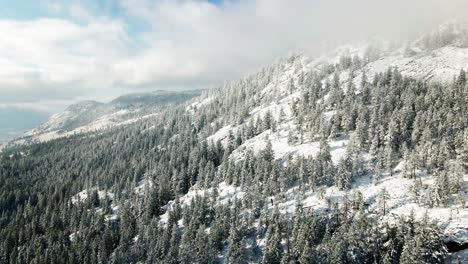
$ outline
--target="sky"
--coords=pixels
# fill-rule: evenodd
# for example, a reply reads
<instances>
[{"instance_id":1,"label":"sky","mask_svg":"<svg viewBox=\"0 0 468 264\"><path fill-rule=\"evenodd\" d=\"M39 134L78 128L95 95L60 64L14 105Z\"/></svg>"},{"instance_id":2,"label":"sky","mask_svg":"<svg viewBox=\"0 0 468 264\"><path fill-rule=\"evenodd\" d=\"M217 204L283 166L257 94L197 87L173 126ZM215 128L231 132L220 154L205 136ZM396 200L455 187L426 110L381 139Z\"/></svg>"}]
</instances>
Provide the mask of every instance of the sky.
<instances>
[{"instance_id":1,"label":"sky","mask_svg":"<svg viewBox=\"0 0 468 264\"><path fill-rule=\"evenodd\" d=\"M70 104L83 100L108 101L122 94L160 89L171 90L208 88L219 85L228 80L235 80L292 51L304 50L316 54L331 47L372 37L377 35L392 39L405 39L426 31L445 21L457 17L467 17L468 1L460 0L243 0L0 0L0 113L25 113L29 112L49 114L60 111Z\"/></svg>"}]
</instances>

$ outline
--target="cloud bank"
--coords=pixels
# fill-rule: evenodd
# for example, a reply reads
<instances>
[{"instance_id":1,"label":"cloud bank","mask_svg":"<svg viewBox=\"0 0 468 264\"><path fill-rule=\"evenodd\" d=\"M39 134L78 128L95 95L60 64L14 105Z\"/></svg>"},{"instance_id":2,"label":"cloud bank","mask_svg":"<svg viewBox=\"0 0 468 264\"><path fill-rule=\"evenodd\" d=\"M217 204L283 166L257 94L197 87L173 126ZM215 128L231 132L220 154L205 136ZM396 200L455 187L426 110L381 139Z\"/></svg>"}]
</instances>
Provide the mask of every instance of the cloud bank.
<instances>
[{"instance_id":1,"label":"cloud bank","mask_svg":"<svg viewBox=\"0 0 468 264\"><path fill-rule=\"evenodd\" d=\"M119 12L99 11L84 4L47 1L43 7L61 15L29 19L0 18L0 81L0 105L39 109L52 112L60 110L68 104L81 99L108 100L124 92L160 89L188 89L207 88L252 72L262 65L295 50L307 50L314 54L341 44L363 40L375 36L398 40L412 38L423 32L427 32L448 19L468 17L468 1L460 0L302 0L228 0L217 3L193 0L107 0L118 7Z\"/></svg>"}]
</instances>

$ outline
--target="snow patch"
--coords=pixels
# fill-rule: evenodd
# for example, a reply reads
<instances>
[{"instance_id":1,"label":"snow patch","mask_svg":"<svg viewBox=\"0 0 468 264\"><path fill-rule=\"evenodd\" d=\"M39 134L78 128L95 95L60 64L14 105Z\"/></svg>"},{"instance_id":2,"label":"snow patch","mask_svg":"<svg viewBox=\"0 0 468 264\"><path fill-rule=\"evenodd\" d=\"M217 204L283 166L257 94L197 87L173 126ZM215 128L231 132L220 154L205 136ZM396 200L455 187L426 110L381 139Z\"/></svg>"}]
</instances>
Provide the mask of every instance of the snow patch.
<instances>
[{"instance_id":1,"label":"snow patch","mask_svg":"<svg viewBox=\"0 0 468 264\"><path fill-rule=\"evenodd\" d=\"M242 160L247 152L252 151L255 155L266 148L268 140L271 142L275 157L276 160L286 160L289 158L295 158L301 156L307 157L310 156L315 157L319 151L320 142L316 141L312 142L305 142L292 145L288 143L288 135L295 132L295 126L292 121L284 124L275 132L268 130L253 138L248 140L238 148L231 153L231 158L236 161ZM345 155L347 146L350 139L350 135L343 135L329 141L330 151L333 163L337 164L341 158Z\"/></svg>"},{"instance_id":2,"label":"snow patch","mask_svg":"<svg viewBox=\"0 0 468 264\"><path fill-rule=\"evenodd\" d=\"M76 203L84 202L87 198L88 200L88 195L97 190L99 189L95 187L85 190L84 190L78 193L71 198L73 204L78 204ZM110 199L111 201L114 197L114 194L110 192L103 190L99 190L98 193L99 199L105 199L106 197Z\"/></svg>"},{"instance_id":3,"label":"snow patch","mask_svg":"<svg viewBox=\"0 0 468 264\"><path fill-rule=\"evenodd\" d=\"M224 204L236 199L243 199L244 193L241 189L241 187L237 187L233 185L230 185L225 182L222 182L217 186L218 196L216 203L219 204ZM198 196L203 196L211 194L213 192L213 188L203 189L198 189L195 185L188 193L183 196L179 198L179 204L182 206L186 206L190 205L190 202ZM160 216L160 223L166 224L169 217L169 213L173 208L175 201L171 201L162 209L166 209L166 212Z\"/></svg>"},{"instance_id":4,"label":"snow patch","mask_svg":"<svg viewBox=\"0 0 468 264\"><path fill-rule=\"evenodd\" d=\"M436 207L430 208L417 204L414 199L414 195L411 190L416 180L404 178L402 173L398 173L391 176L387 176L378 181L377 184L372 183L370 176L365 176L355 179L353 183L351 191L343 191L336 187L320 187L315 190L307 190L304 194L303 207L311 209L318 212L328 209L331 204L336 203L342 204L346 198L350 199L359 192L363 195L364 202L368 205L369 212L378 212L382 213L383 210L379 196L384 188L388 195L385 202L386 206L386 215L380 220L393 223L402 216L408 216L413 212L416 220L421 220L426 214L431 219L435 220L446 236L452 240L464 243L468 243L468 207L461 205L451 204L447 207ZM296 187L290 189L285 195L285 199L279 202L278 205L281 213L288 214L293 213L296 209L296 204L295 199L300 190ZM429 178L423 178L423 184L428 184L433 180ZM468 176L465 175L464 181L465 187L468 181Z\"/></svg>"}]
</instances>

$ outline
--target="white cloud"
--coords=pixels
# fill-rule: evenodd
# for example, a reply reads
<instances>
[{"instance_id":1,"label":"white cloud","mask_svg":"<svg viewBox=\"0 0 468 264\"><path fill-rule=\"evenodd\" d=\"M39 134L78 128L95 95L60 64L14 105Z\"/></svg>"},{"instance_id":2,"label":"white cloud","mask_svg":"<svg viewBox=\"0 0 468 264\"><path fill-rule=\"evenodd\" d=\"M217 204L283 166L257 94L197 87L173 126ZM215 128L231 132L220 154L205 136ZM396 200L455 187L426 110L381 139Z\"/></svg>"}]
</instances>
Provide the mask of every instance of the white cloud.
<instances>
[{"instance_id":1,"label":"white cloud","mask_svg":"<svg viewBox=\"0 0 468 264\"><path fill-rule=\"evenodd\" d=\"M228 0L219 6L200 0L120 0L120 4L126 13L126 17L113 17L109 14L97 15L83 5L73 4L65 5L47 1L47 8L52 12L66 14L68 19L46 18L26 21L12 20L0 20L0 84L0 104L12 103L27 105L49 103L54 100L63 104L86 97L90 99L102 98L109 99L132 87L173 88L200 88L221 83L225 80L236 79L277 58L297 49L319 50L326 44L332 46L378 34L393 38L407 37L415 32L425 31L447 19L457 16L466 16L468 5L464 0L452 0L449 5L446 0L397 0L393 1L373 0L323 0L319 1L301 0ZM130 33L129 29L132 23L142 24L146 26L140 34Z\"/></svg>"},{"instance_id":2,"label":"white cloud","mask_svg":"<svg viewBox=\"0 0 468 264\"><path fill-rule=\"evenodd\" d=\"M438 24L457 15L462 17L468 12L461 7L468 7L467 1L455 0L450 2L439 0L397 0L393 1L373 0L324 0L320 1L300 0L285 1L281 0L226 1L221 5L211 4L205 1L189 0L122 0L122 4L127 10L129 14L145 21L153 29L144 33L140 40L149 47L134 59L146 67L142 70L134 68L135 72L129 76L132 84L167 81L185 84L202 84L220 83L224 80L238 78L277 58L298 49L314 52L341 44L361 40L377 34L394 39L402 39L415 36L415 32L429 31ZM126 63L127 67L132 63Z\"/></svg>"},{"instance_id":3,"label":"white cloud","mask_svg":"<svg viewBox=\"0 0 468 264\"><path fill-rule=\"evenodd\" d=\"M57 87L60 93L66 93L66 89L72 87L80 87L85 90L101 87L110 89L113 79L112 74L109 70L109 65L119 58L127 54L128 37L121 23L110 20L96 20L85 25L81 25L67 20L59 19L37 19L39 20L27 21L0 20L0 31L5 37L0 39L0 95L5 92L18 91L18 97L35 89ZM44 94L44 98L47 98L48 94Z\"/></svg>"}]
</instances>

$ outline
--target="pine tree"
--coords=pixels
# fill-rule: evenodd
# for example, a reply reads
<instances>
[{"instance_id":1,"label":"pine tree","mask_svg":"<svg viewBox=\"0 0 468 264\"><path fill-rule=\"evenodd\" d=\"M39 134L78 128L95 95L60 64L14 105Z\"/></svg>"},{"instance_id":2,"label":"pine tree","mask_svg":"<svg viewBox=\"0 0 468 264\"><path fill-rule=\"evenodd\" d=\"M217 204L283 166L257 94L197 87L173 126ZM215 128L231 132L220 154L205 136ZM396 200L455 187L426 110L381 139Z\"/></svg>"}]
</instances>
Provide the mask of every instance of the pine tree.
<instances>
[{"instance_id":1,"label":"pine tree","mask_svg":"<svg viewBox=\"0 0 468 264\"><path fill-rule=\"evenodd\" d=\"M157 188L152 188L148 190L148 192L146 206L145 211L146 209L146 218L148 221L154 217L155 216L159 215L161 206L159 198L159 194L156 189Z\"/></svg>"},{"instance_id":2,"label":"pine tree","mask_svg":"<svg viewBox=\"0 0 468 264\"><path fill-rule=\"evenodd\" d=\"M464 69L461 69L460 73L457 80L457 84L461 87L463 87L467 84L466 73Z\"/></svg>"},{"instance_id":3,"label":"pine tree","mask_svg":"<svg viewBox=\"0 0 468 264\"><path fill-rule=\"evenodd\" d=\"M198 263L203 264L209 264L214 262L215 255L212 255L213 252L209 246L210 246L208 236L205 231L205 226L201 225L198 230L196 236L195 241L197 260L198 258Z\"/></svg>"},{"instance_id":4,"label":"pine tree","mask_svg":"<svg viewBox=\"0 0 468 264\"><path fill-rule=\"evenodd\" d=\"M168 263L177 263L178 258L179 254L179 247L181 238L180 237L180 231L177 225L175 223L172 227L171 232L171 236L170 243L169 252L167 255L167 259Z\"/></svg>"},{"instance_id":5,"label":"pine tree","mask_svg":"<svg viewBox=\"0 0 468 264\"><path fill-rule=\"evenodd\" d=\"M301 255L299 259L299 263L304 264L312 263L316 263L316 262L313 245L312 247L308 240L305 245Z\"/></svg>"},{"instance_id":6,"label":"pine tree","mask_svg":"<svg viewBox=\"0 0 468 264\"><path fill-rule=\"evenodd\" d=\"M228 263L239 264L247 263L246 246L245 240L241 237L240 233L235 227L231 227L230 235L228 241L229 245L226 257L226 259Z\"/></svg>"},{"instance_id":7,"label":"pine tree","mask_svg":"<svg viewBox=\"0 0 468 264\"><path fill-rule=\"evenodd\" d=\"M273 152L271 141L268 140L266 146L266 147L263 151L263 158L265 161L272 162L274 159L274 150Z\"/></svg>"},{"instance_id":8,"label":"pine tree","mask_svg":"<svg viewBox=\"0 0 468 264\"><path fill-rule=\"evenodd\" d=\"M333 236L333 240L332 241L331 240L332 246L330 257L330 261L331 263L344 264L349 262L347 256L347 245L346 241L342 239L337 236Z\"/></svg>"},{"instance_id":9,"label":"pine tree","mask_svg":"<svg viewBox=\"0 0 468 264\"><path fill-rule=\"evenodd\" d=\"M388 200L390 197L388 192L385 187L384 189L383 187L379 193L378 197L379 203L382 209L382 213L384 217L385 216L388 210L387 207Z\"/></svg>"},{"instance_id":10,"label":"pine tree","mask_svg":"<svg viewBox=\"0 0 468 264\"><path fill-rule=\"evenodd\" d=\"M292 131L289 131L288 136L288 141L287 141L289 145L293 145L297 143L298 142L298 138L296 134Z\"/></svg>"},{"instance_id":11,"label":"pine tree","mask_svg":"<svg viewBox=\"0 0 468 264\"><path fill-rule=\"evenodd\" d=\"M435 185L435 191L434 196L436 204L442 205L443 206L447 206L450 192L450 183L449 178L446 171L439 171L441 172L437 172L435 176L436 180Z\"/></svg>"},{"instance_id":12,"label":"pine tree","mask_svg":"<svg viewBox=\"0 0 468 264\"><path fill-rule=\"evenodd\" d=\"M423 263L421 258L420 257L416 252L418 251L417 245L413 239L409 237L406 237L402 253L400 257L399 263L404 264Z\"/></svg>"},{"instance_id":13,"label":"pine tree","mask_svg":"<svg viewBox=\"0 0 468 264\"><path fill-rule=\"evenodd\" d=\"M266 241L265 246L264 255L262 259L262 263L267 264L276 264L280 264L283 254L283 248L281 244L281 235L276 220L273 220L273 222L268 228L266 236Z\"/></svg>"},{"instance_id":14,"label":"pine tree","mask_svg":"<svg viewBox=\"0 0 468 264\"><path fill-rule=\"evenodd\" d=\"M330 105L331 105L335 106L339 104L341 99L343 96L343 92L341 87L340 78L337 70L336 70L333 76L332 85L330 93L329 100Z\"/></svg>"},{"instance_id":15,"label":"pine tree","mask_svg":"<svg viewBox=\"0 0 468 264\"><path fill-rule=\"evenodd\" d=\"M335 182L336 186L343 190L349 190L351 186L352 180L352 162L351 158L349 156L342 158L339 162L337 168L337 172L335 178Z\"/></svg>"},{"instance_id":16,"label":"pine tree","mask_svg":"<svg viewBox=\"0 0 468 264\"><path fill-rule=\"evenodd\" d=\"M458 153L459 151L460 160L463 165L464 165L465 171L468 171L468 128L465 128L463 134L463 141L462 139L463 144L460 147Z\"/></svg>"}]
</instances>

